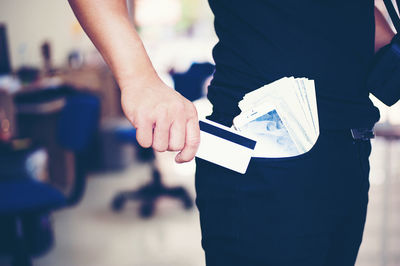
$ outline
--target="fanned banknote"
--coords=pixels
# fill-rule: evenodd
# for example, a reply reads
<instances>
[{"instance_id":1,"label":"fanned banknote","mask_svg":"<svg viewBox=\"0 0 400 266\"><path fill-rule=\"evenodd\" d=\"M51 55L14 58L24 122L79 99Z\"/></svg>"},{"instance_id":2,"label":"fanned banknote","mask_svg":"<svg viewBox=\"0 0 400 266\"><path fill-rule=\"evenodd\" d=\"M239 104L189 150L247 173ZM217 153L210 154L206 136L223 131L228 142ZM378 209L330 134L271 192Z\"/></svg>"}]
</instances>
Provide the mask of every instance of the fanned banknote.
<instances>
[{"instance_id":1,"label":"fanned banknote","mask_svg":"<svg viewBox=\"0 0 400 266\"><path fill-rule=\"evenodd\" d=\"M299 155L309 151L316 141L319 135L318 115L314 81L304 78L286 77L266 85L245 95L239 103L239 107L242 112L233 120L235 129L253 135L257 142L254 152L253 157L273 158L276 157L287 157Z\"/></svg>"}]
</instances>

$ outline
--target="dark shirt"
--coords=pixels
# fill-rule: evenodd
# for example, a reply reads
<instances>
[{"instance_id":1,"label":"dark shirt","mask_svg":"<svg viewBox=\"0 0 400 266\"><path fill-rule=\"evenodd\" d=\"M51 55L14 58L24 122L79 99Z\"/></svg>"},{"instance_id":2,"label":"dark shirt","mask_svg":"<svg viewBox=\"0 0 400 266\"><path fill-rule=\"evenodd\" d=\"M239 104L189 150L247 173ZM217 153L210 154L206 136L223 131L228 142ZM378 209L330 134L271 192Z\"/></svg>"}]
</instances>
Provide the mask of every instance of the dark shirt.
<instances>
[{"instance_id":1,"label":"dark shirt","mask_svg":"<svg viewBox=\"0 0 400 266\"><path fill-rule=\"evenodd\" d=\"M372 127L379 118L379 112L369 99L366 78L370 62L374 54L374 36L375 32L373 0L352 0L346 1L324 0L208 0L215 15L215 30L220 40L213 49L213 55L216 65L216 70L209 89L208 97L214 106L214 112L232 118L240 113L237 105L245 93L285 76L304 77L315 80L320 126L324 129L339 129L365 127Z\"/></svg>"}]
</instances>

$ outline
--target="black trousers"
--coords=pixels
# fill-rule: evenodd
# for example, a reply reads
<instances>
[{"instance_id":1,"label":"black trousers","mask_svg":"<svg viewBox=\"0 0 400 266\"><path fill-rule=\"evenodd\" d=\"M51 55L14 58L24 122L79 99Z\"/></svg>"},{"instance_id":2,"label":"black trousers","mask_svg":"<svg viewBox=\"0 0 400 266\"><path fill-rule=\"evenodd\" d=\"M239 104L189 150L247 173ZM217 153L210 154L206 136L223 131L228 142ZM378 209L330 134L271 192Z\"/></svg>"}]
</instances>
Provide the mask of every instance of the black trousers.
<instances>
[{"instance_id":1,"label":"black trousers","mask_svg":"<svg viewBox=\"0 0 400 266\"><path fill-rule=\"evenodd\" d=\"M246 174L242 175L197 158L196 183L197 198L196 202L199 210L202 233L202 245L206 255L207 266L241 265L246 266L258 265L283 266L347 266L354 265L362 238L366 215L369 185L369 164L368 160L371 150L370 141L353 141L349 131L322 131L314 147L307 153L296 157L271 159L252 159Z\"/></svg>"}]
</instances>

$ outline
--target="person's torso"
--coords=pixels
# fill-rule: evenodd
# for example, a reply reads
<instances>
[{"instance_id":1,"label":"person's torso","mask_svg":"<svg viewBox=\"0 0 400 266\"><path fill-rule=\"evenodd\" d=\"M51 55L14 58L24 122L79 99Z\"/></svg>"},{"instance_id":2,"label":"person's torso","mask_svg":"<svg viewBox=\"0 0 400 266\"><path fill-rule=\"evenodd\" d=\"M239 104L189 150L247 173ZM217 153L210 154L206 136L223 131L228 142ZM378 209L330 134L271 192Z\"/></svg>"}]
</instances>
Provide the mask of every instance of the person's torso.
<instances>
[{"instance_id":1,"label":"person's torso","mask_svg":"<svg viewBox=\"0 0 400 266\"><path fill-rule=\"evenodd\" d=\"M219 41L213 51L216 68L208 97L217 109L229 109L219 111L237 114L237 102L246 93L273 81L286 76L304 77L315 79L321 128L350 128L374 125L380 114L369 99L365 81L369 65L374 53L374 0L355 0L347 1L325 0L253 0L244 1L234 0L208 0L215 15L215 28Z\"/></svg>"}]
</instances>

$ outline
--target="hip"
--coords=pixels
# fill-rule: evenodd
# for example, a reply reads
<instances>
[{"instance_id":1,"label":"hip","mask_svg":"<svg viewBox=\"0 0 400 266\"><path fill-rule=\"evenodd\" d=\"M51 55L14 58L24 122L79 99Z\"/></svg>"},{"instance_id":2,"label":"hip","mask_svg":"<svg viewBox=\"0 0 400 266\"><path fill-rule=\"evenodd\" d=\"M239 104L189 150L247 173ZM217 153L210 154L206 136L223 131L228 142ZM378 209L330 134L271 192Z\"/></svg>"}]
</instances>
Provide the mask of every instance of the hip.
<instances>
[{"instance_id":1,"label":"hip","mask_svg":"<svg viewBox=\"0 0 400 266\"><path fill-rule=\"evenodd\" d=\"M197 200L200 211L211 206L225 208L250 209L255 208L254 213L260 214L270 222L284 220L290 220L296 217L299 221L304 220L303 226L308 227L308 219L321 220L318 225L326 229L332 217L348 215L356 206L366 206L368 201L369 179L369 157L371 150L370 141L355 141L345 132L322 131L313 148L307 153L297 156L285 158L252 158L245 176L197 158L196 182ZM247 209L242 211L247 214Z\"/></svg>"}]
</instances>

